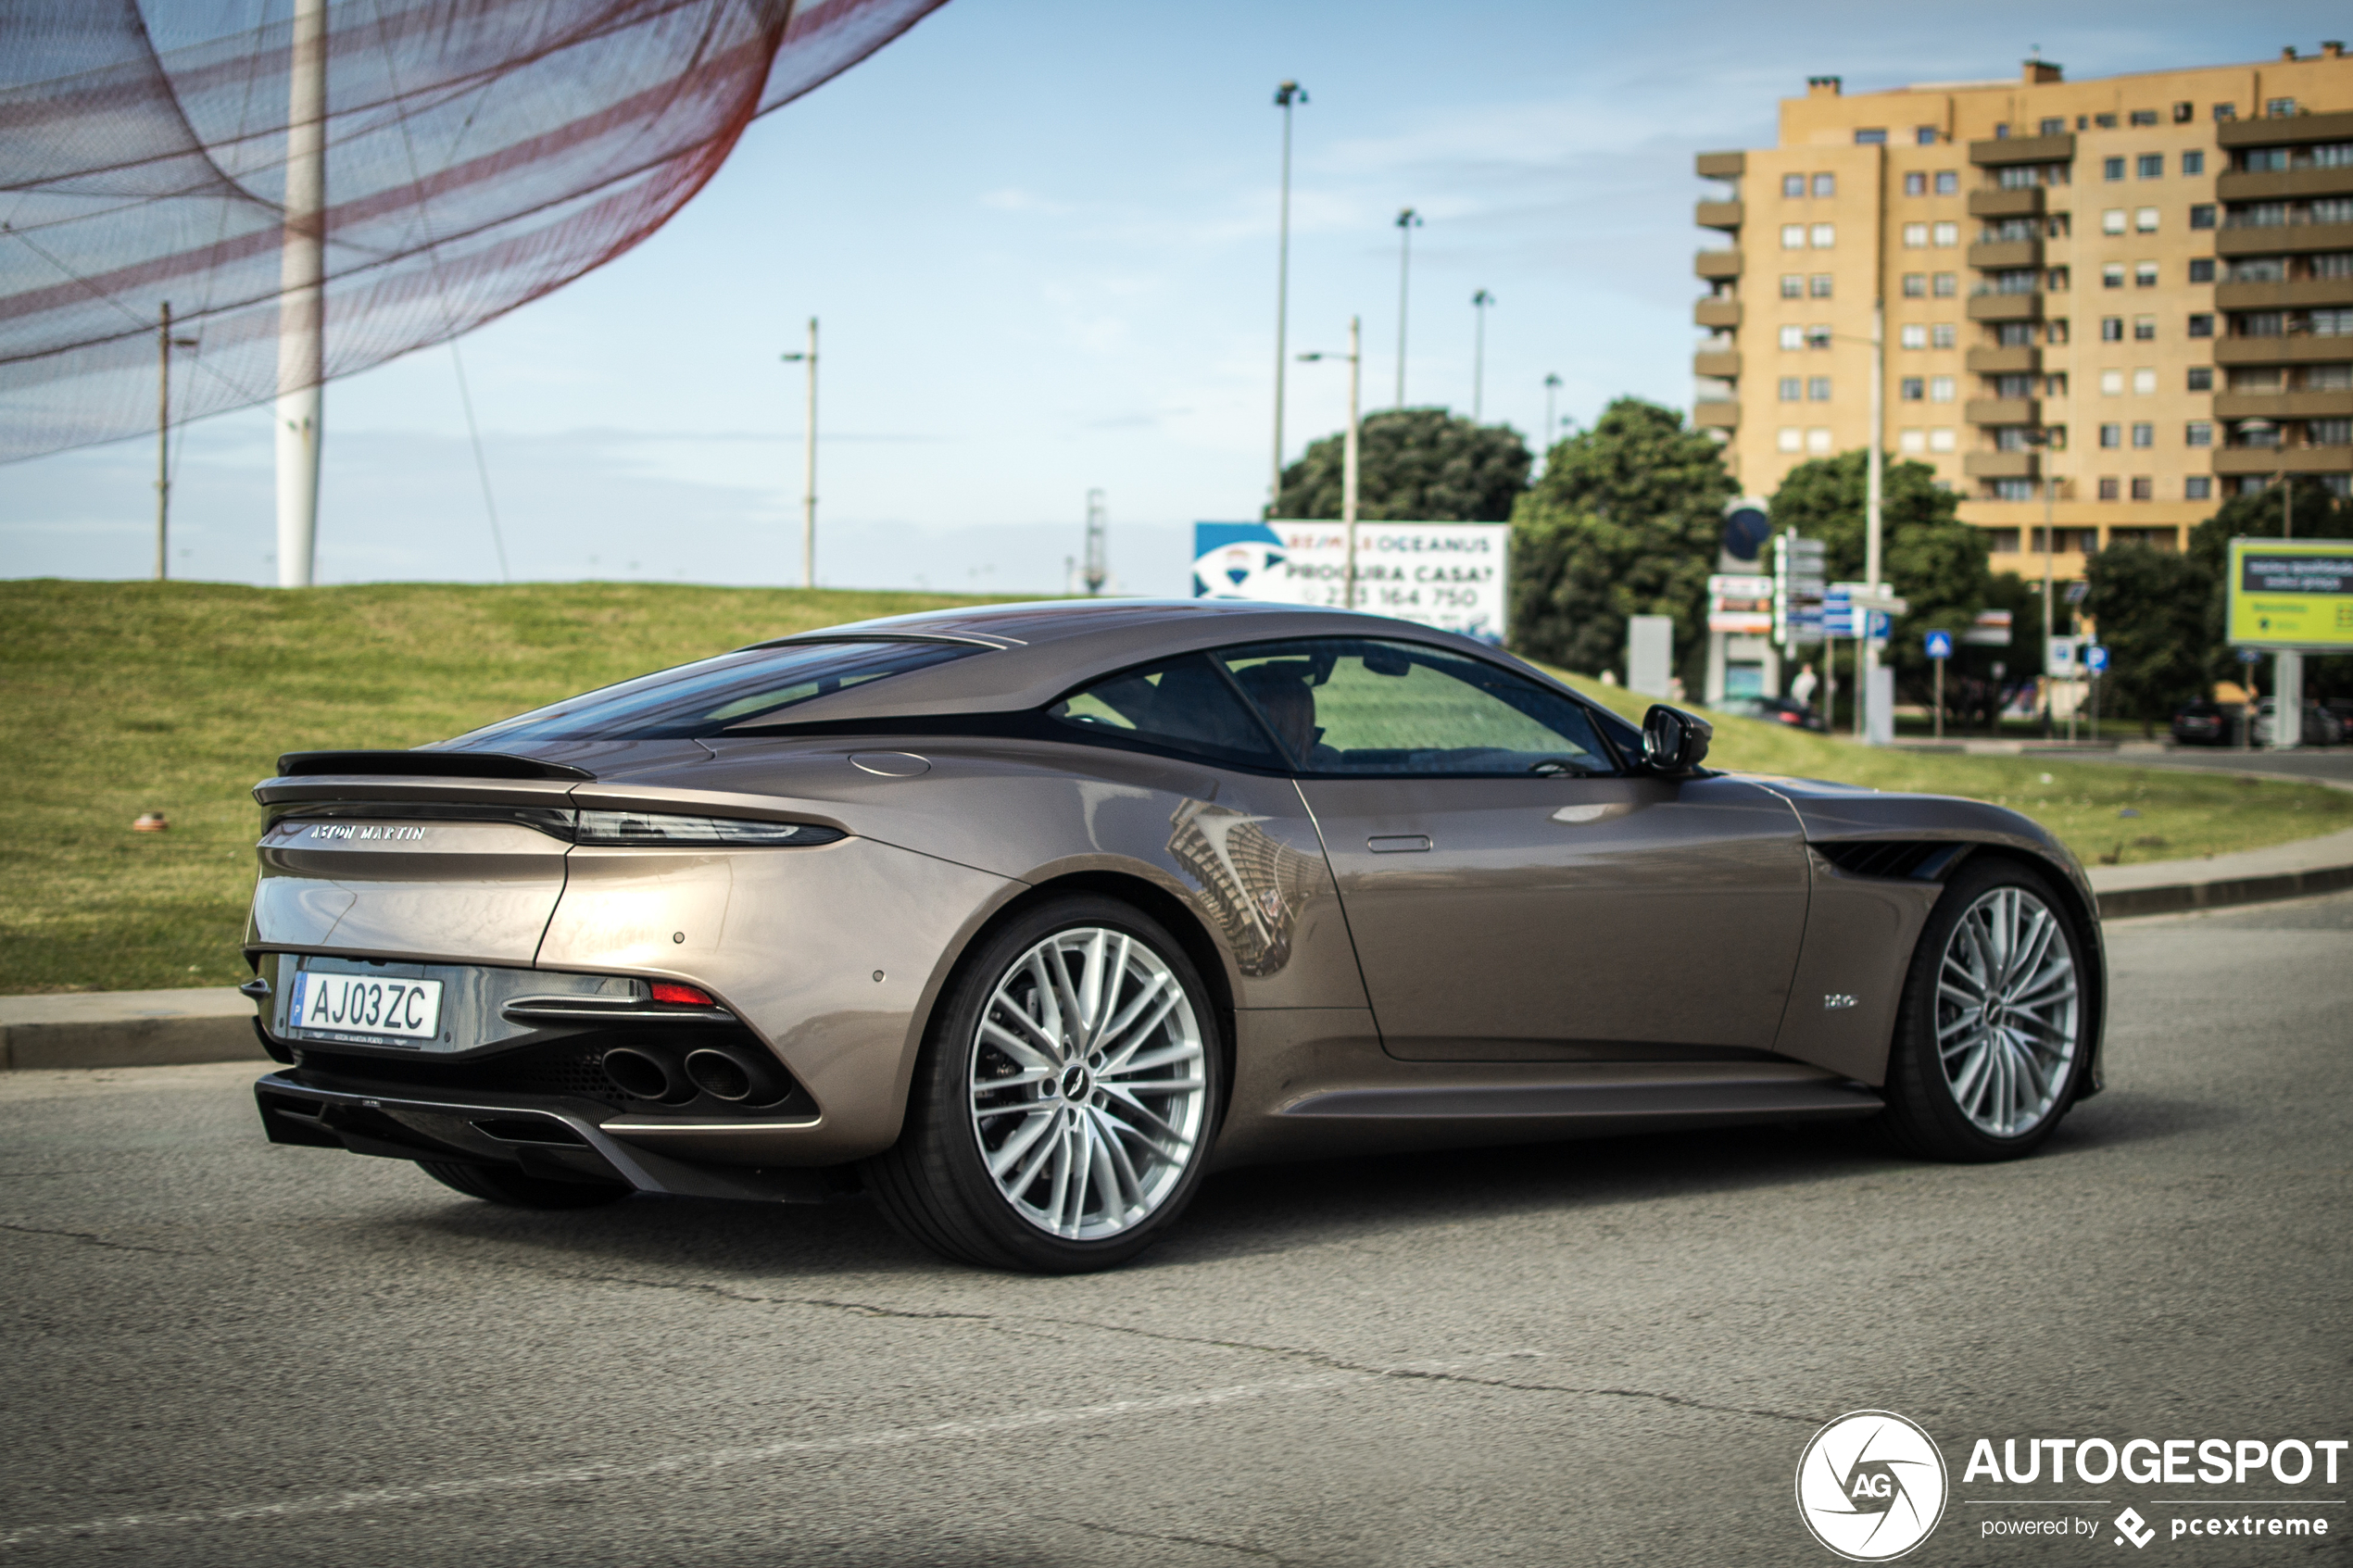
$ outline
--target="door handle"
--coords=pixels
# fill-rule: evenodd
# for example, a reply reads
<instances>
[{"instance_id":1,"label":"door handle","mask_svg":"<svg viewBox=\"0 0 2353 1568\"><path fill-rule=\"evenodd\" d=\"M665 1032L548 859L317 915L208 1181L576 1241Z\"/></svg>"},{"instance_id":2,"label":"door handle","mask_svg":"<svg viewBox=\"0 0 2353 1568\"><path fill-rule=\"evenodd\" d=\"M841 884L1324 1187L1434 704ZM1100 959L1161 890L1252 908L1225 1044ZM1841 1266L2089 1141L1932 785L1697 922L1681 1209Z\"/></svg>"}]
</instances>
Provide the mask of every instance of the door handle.
<instances>
[{"instance_id":1,"label":"door handle","mask_svg":"<svg viewBox=\"0 0 2353 1568\"><path fill-rule=\"evenodd\" d=\"M1432 840L1426 834L1371 835L1366 842L1368 851L1375 854L1426 852L1432 847Z\"/></svg>"}]
</instances>

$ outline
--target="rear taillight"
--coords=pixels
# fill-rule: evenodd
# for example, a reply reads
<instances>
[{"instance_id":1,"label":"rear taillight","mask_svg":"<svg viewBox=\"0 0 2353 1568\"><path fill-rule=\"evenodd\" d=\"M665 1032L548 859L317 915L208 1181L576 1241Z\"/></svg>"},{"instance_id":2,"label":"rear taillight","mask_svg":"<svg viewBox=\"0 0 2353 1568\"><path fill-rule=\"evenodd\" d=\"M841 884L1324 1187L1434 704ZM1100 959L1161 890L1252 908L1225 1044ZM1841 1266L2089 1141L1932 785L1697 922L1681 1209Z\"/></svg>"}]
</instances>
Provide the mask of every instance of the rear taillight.
<instances>
[{"instance_id":1,"label":"rear taillight","mask_svg":"<svg viewBox=\"0 0 2353 1568\"><path fill-rule=\"evenodd\" d=\"M664 981L655 981L651 985L652 1000L660 1004L701 1007L711 1007L716 1005L712 997L702 989L689 985Z\"/></svg>"}]
</instances>

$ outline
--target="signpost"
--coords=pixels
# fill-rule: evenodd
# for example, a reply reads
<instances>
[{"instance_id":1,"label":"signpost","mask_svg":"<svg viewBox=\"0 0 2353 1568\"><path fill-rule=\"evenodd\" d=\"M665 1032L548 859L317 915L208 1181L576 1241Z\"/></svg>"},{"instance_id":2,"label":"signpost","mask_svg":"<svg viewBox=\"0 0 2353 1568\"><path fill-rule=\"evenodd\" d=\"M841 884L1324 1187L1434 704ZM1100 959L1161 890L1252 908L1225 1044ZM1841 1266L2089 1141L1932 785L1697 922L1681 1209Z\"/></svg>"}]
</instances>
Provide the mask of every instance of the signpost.
<instances>
[{"instance_id":1,"label":"signpost","mask_svg":"<svg viewBox=\"0 0 2353 1568\"><path fill-rule=\"evenodd\" d=\"M2229 542L2226 640L2240 648L2242 658L2258 649L2274 654L2274 725L2271 745L2279 750L2296 747L2301 739L2302 658L2306 652L2325 654L2353 651L2353 540L2327 539L2298 540L2241 537ZM2250 731L2256 709L2250 705Z\"/></svg>"},{"instance_id":2,"label":"signpost","mask_svg":"<svg viewBox=\"0 0 2353 1568\"><path fill-rule=\"evenodd\" d=\"M1892 670L1875 690L1865 688L1865 643L1883 644L1889 634L1891 616L1907 611L1908 602L1881 586L1852 582L1829 583L1824 595L1824 628L1826 636L1851 635L1856 639L1856 665L1857 688L1855 719L1856 738L1869 744L1883 744L1892 738ZM1873 714L1873 707L1890 710Z\"/></svg>"},{"instance_id":3,"label":"signpost","mask_svg":"<svg viewBox=\"0 0 2353 1568\"><path fill-rule=\"evenodd\" d=\"M2083 665L2091 680L2091 718L2092 738L2096 743L2099 737L2099 679L2105 672L2108 663L2108 651L2103 645L2090 644L2082 648Z\"/></svg>"},{"instance_id":4,"label":"signpost","mask_svg":"<svg viewBox=\"0 0 2353 1568\"><path fill-rule=\"evenodd\" d=\"M1943 690L1945 662L1952 657L1954 643L1952 634L1947 631L1932 630L1925 634L1925 651L1933 667L1933 737L1942 740Z\"/></svg>"}]
</instances>

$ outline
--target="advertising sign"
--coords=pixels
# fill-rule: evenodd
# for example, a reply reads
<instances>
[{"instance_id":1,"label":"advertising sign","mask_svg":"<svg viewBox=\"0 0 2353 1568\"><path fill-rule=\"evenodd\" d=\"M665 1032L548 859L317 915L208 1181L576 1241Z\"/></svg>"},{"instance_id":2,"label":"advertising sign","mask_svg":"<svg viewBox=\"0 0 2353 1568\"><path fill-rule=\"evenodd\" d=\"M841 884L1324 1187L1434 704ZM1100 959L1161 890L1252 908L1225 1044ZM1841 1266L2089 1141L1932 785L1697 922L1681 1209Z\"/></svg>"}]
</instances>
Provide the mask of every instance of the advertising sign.
<instances>
[{"instance_id":1,"label":"advertising sign","mask_svg":"<svg viewBox=\"0 0 2353 1568\"><path fill-rule=\"evenodd\" d=\"M1501 644L1506 633L1508 524L1360 521L1356 532L1356 608ZM1196 522L1193 596L1341 607L1347 569L1347 531L1335 520L1275 520L1263 522Z\"/></svg>"},{"instance_id":2,"label":"advertising sign","mask_svg":"<svg viewBox=\"0 0 2353 1568\"><path fill-rule=\"evenodd\" d=\"M2007 609L1986 609L1977 613L1969 629L1961 634L1964 645L2008 647L2011 644L2013 612Z\"/></svg>"},{"instance_id":3,"label":"advertising sign","mask_svg":"<svg viewBox=\"0 0 2353 1568\"><path fill-rule=\"evenodd\" d=\"M2240 646L2327 652L2353 651L2353 540L2281 540L2238 537L2229 543L2228 642Z\"/></svg>"},{"instance_id":4,"label":"advertising sign","mask_svg":"<svg viewBox=\"0 0 2353 1568\"><path fill-rule=\"evenodd\" d=\"M1713 633L1752 635L1769 635L1774 628L1775 579L1769 576L1719 574L1709 577L1710 608L1707 629Z\"/></svg>"}]
</instances>

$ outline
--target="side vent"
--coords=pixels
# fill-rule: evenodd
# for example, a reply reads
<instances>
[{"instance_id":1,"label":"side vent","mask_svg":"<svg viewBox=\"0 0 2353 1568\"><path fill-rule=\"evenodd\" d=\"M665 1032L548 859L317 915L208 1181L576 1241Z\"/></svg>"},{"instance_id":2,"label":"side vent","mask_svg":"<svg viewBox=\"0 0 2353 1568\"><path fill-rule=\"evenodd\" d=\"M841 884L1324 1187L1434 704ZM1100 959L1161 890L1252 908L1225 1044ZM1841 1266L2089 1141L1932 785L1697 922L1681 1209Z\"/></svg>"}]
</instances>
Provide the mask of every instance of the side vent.
<instances>
[{"instance_id":1,"label":"side vent","mask_svg":"<svg viewBox=\"0 0 2353 1568\"><path fill-rule=\"evenodd\" d=\"M1965 844L1937 841L1881 840L1812 844L1813 849L1846 875L1884 880L1937 881L1970 847Z\"/></svg>"}]
</instances>

